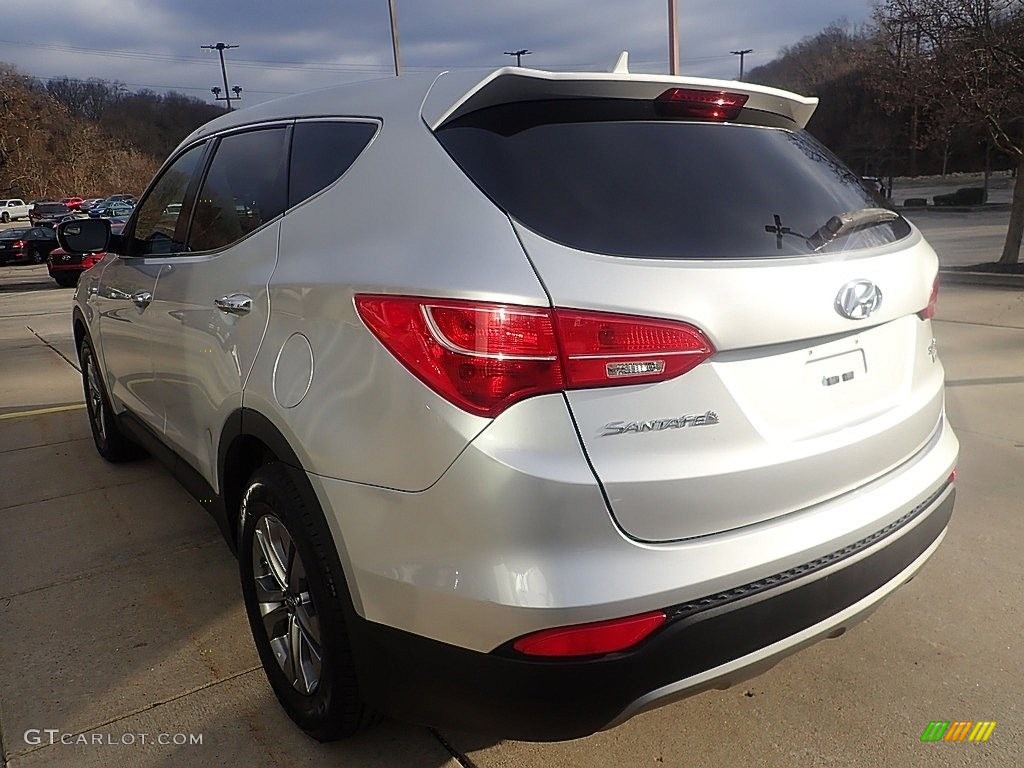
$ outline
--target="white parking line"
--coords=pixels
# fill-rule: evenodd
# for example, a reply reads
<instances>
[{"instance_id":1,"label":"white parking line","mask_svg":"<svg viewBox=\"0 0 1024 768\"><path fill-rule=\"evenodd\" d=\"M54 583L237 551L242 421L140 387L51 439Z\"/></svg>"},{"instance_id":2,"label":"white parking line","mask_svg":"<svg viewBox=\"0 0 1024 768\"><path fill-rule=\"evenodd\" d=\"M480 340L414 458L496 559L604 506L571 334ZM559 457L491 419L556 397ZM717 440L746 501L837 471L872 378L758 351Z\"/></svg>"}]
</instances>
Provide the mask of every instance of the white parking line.
<instances>
[{"instance_id":1,"label":"white parking line","mask_svg":"<svg viewBox=\"0 0 1024 768\"><path fill-rule=\"evenodd\" d=\"M0 420L4 420L54 413L82 409L86 407L85 403L53 407L0 414Z\"/></svg>"}]
</instances>

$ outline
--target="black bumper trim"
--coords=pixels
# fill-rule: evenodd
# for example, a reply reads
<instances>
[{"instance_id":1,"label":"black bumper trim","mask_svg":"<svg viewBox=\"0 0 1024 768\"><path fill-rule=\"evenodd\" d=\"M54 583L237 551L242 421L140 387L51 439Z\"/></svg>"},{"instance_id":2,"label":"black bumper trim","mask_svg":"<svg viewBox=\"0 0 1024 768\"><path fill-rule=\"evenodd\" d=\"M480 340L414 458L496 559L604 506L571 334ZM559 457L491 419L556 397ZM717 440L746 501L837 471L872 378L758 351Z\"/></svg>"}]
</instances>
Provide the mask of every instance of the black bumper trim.
<instances>
[{"instance_id":1,"label":"black bumper trim","mask_svg":"<svg viewBox=\"0 0 1024 768\"><path fill-rule=\"evenodd\" d=\"M771 584L762 579L746 594L719 593L729 598L677 618L630 651L594 658L550 661L471 651L361 619L354 620L351 635L362 687L376 706L401 720L525 740L550 741L584 737L614 722L628 707L652 692L757 651L831 617L891 582L934 543L949 524L956 492L943 486L930 500L864 540L811 563L807 569ZM883 547L850 564L824 574L816 573L905 528L918 517L918 523Z\"/></svg>"},{"instance_id":2,"label":"black bumper trim","mask_svg":"<svg viewBox=\"0 0 1024 768\"><path fill-rule=\"evenodd\" d=\"M669 621L684 618L699 612L737 601L809 576L867 549L907 525L932 506L950 485L948 481L918 506L879 530L860 540L823 556L768 577L721 592L668 608L666 612Z\"/></svg>"}]
</instances>

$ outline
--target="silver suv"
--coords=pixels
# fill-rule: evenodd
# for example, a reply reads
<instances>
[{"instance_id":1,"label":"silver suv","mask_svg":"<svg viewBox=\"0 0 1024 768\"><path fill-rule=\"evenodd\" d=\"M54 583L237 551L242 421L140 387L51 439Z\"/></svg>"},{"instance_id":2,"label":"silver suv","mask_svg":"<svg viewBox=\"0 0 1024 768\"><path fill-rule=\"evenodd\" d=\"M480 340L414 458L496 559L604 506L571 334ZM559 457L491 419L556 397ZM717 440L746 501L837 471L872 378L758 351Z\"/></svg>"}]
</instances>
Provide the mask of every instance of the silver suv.
<instances>
[{"instance_id":1,"label":"silver suv","mask_svg":"<svg viewBox=\"0 0 1024 768\"><path fill-rule=\"evenodd\" d=\"M803 130L817 100L746 83L614 73L552 73L512 68L481 75L463 72L363 83L280 99L220 117L189 136L159 172L119 237L101 219L60 225L65 250L108 254L82 277L75 297L74 326L96 447L112 462L137 456L141 446L163 460L214 516L236 553L253 636L271 685L290 717L318 740L351 734L381 713L416 722L535 740L578 738L680 697L744 679L812 640L840 635L917 572L942 541L952 510L958 444L944 416L943 376L930 321L936 301L937 258L921 235Z\"/></svg>"}]
</instances>

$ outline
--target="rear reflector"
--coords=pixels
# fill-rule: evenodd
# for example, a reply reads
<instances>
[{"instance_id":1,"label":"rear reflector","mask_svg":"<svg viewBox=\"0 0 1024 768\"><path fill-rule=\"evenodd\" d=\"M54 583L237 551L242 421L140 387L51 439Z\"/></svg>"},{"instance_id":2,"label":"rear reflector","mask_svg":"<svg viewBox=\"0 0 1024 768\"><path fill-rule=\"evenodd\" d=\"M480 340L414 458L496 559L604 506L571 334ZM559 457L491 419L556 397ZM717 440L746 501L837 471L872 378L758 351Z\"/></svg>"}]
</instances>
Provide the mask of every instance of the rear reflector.
<instances>
[{"instance_id":1,"label":"rear reflector","mask_svg":"<svg viewBox=\"0 0 1024 768\"><path fill-rule=\"evenodd\" d=\"M749 97L745 94L684 88L670 88L655 99L655 109L661 117L676 117L726 121L736 119Z\"/></svg>"},{"instance_id":2,"label":"rear reflector","mask_svg":"<svg viewBox=\"0 0 1024 768\"><path fill-rule=\"evenodd\" d=\"M935 313L939 288L939 280L936 276L927 305L922 311L918 312L918 316L923 320L933 318Z\"/></svg>"},{"instance_id":3,"label":"rear reflector","mask_svg":"<svg viewBox=\"0 0 1024 768\"><path fill-rule=\"evenodd\" d=\"M659 610L649 613L601 622L543 630L517 639L513 644L514 649L523 654L533 656L558 657L587 656L623 651L636 645L648 636L665 622L667 616Z\"/></svg>"},{"instance_id":4,"label":"rear reflector","mask_svg":"<svg viewBox=\"0 0 1024 768\"><path fill-rule=\"evenodd\" d=\"M435 392L466 411L492 418L515 402L534 395L583 388L659 382L684 374L715 352L710 342L697 328L675 321L595 312L401 296L357 295L354 300L360 317L375 336L408 369Z\"/></svg>"}]
</instances>

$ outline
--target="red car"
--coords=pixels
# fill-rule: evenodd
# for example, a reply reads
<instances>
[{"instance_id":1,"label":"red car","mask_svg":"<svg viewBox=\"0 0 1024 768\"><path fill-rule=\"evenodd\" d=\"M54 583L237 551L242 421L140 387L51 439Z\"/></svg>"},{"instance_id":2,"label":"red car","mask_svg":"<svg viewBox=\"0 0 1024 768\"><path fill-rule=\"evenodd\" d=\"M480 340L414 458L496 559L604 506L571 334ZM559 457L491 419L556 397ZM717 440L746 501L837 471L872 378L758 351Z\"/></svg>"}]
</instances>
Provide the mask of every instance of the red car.
<instances>
[{"instance_id":1,"label":"red car","mask_svg":"<svg viewBox=\"0 0 1024 768\"><path fill-rule=\"evenodd\" d=\"M84 198L76 196L66 197L60 201L71 210L77 210L84 200Z\"/></svg>"},{"instance_id":2,"label":"red car","mask_svg":"<svg viewBox=\"0 0 1024 768\"><path fill-rule=\"evenodd\" d=\"M67 254L64 250L58 247L50 253L47 263L48 271L50 275L60 287L73 287L77 285L80 275L104 258L105 253L88 254L83 256ZM125 221L112 221L111 232L118 235L123 229Z\"/></svg>"}]
</instances>

